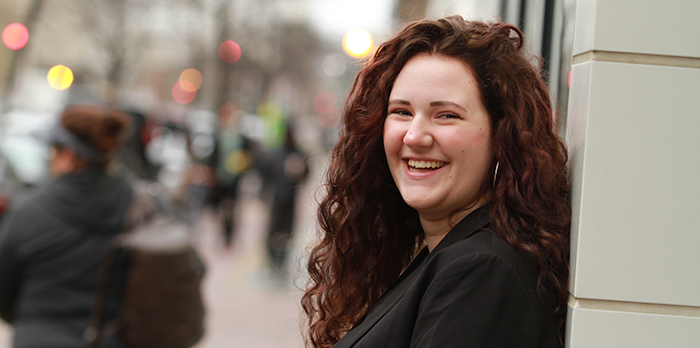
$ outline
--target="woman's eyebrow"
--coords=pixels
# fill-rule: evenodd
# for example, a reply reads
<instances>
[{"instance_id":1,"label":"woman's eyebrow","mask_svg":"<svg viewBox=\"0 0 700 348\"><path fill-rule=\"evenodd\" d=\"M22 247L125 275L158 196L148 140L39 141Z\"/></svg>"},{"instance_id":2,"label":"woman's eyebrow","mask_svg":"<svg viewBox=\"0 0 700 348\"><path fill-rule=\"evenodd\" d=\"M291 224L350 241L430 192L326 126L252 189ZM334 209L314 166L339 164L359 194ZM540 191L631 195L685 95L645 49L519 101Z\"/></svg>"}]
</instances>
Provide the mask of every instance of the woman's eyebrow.
<instances>
[{"instance_id":1,"label":"woman's eyebrow","mask_svg":"<svg viewBox=\"0 0 700 348\"><path fill-rule=\"evenodd\" d=\"M447 105L456 107L466 112L468 110L462 106L454 102L446 101L434 101L429 104L431 106L429 107L443 106ZM389 105L394 104L406 105L410 106L411 104L409 101L400 99L396 99L394 100L390 100L388 103Z\"/></svg>"},{"instance_id":2,"label":"woman's eyebrow","mask_svg":"<svg viewBox=\"0 0 700 348\"><path fill-rule=\"evenodd\" d=\"M433 101L435 102L431 102L430 105L431 107L449 105L454 106L463 110L466 112L467 110L462 106L456 103L448 101Z\"/></svg>"},{"instance_id":3,"label":"woman's eyebrow","mask_svg":"<svg viewBox=\"0 0 700 348\"><path fill-rule=\"evenodd\" d=\"M388 104L394 104L409 105L410 107L411 103L410 102L406 100L396 99L394 100L390 100Z\"/></svg>"}]
</instances>

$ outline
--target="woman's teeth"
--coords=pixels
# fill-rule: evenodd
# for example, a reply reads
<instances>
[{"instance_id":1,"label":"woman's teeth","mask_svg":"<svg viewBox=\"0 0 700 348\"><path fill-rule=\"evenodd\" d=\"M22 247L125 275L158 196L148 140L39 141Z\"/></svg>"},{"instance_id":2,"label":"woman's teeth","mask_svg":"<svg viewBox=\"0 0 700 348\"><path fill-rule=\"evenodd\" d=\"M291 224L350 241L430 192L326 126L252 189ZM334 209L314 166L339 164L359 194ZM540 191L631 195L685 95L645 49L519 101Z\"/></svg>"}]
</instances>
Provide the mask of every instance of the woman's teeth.
<instances>
[{"instance_id":1,"label":"woman's teeth","mask_svg":"<svg viewBox=\"0 0 700 348\"><path fill-rule=\"evenodd\" d=\"M445 162L439 161L424 161L412 160L408 160L408 165L410 170L431 170L440 168L445 165Z\"/></svg>"}]
</instances>

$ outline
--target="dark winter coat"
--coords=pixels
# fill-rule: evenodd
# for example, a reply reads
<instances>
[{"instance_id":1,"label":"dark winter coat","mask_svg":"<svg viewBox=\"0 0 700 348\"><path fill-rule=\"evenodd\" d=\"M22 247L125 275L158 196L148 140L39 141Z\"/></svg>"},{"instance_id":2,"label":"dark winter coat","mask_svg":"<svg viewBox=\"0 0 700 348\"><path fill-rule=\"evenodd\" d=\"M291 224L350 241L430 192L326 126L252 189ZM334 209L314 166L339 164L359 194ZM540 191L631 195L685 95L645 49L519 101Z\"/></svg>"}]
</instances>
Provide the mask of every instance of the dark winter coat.
<instances>
[{"instance_id":1,"label":"dark winter coat","mask_svg":"<svg viewBox=\"0 0 700 348\"><path fill-rule=\"evenodd\" d=\"M109 176L100 172L90 170L77 174L70 174L57 178L40 189L10 212L4 219L0 231L0 316L14 326L14 348L74 348L83 346L83 335L88 325L91 306L99 267L107 247L113 237L121 232L124 217L132 197L131 187L125 180ZM107 319L115 317L119 308L118 289L123 285L112 282L105 315Z\"/></svg>"}]
</instances>

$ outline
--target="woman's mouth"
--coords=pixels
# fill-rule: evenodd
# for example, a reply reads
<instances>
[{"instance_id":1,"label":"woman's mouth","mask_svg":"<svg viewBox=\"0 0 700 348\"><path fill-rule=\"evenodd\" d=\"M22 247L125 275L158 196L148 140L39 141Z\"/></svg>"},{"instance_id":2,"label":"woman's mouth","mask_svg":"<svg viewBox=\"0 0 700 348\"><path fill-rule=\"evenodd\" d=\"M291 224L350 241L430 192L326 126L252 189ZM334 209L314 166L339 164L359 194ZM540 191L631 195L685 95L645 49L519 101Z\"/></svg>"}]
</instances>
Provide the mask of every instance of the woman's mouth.
<instances>
[{"instance_id":1,"label":"woman's mouth","mask_svg":"<svg viewBox=\"0 0 700 348\"><path fill-rule=\"evenodd\" d=\"M410 171L428 171L435 170L440 168L446 164L446 162L440 161L432 161L414 160L410 159L406 162L408 162L408 167Z\"/></svg>"}]
</instances>

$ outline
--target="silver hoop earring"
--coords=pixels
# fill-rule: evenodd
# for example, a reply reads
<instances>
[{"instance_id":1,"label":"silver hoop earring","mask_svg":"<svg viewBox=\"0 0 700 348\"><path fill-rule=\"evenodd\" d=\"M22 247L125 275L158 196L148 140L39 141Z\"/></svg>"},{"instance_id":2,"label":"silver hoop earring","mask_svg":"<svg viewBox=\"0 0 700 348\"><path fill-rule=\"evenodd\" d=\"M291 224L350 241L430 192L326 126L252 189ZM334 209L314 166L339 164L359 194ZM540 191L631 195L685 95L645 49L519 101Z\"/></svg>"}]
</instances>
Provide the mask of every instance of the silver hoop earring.
<instances>
[{"instance_id":1,"label":"silver hoop earring","mask_svg":"<svg viewBox=\"0 0 700 348\"><path fill-rule=\"evenodd\" d=\"M498 172L499 164L499 162L496 163L493 179L492 188L495 188L496 180Z\"/></svg>"}]
</instances>

